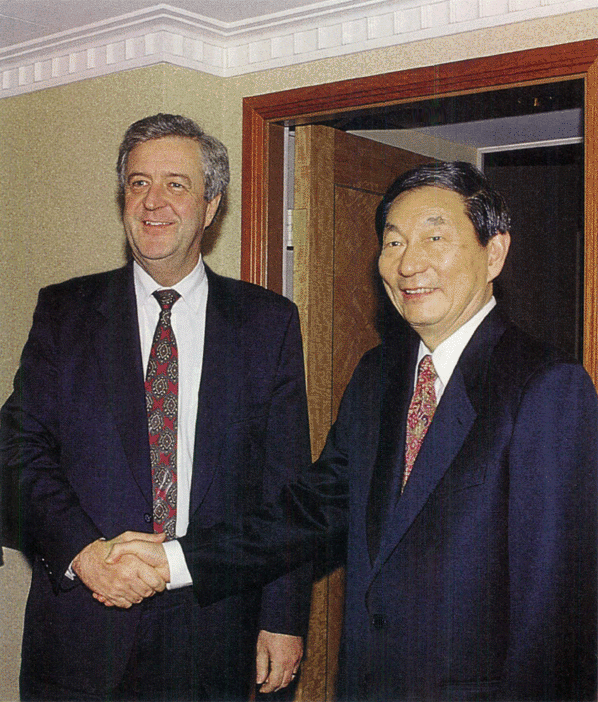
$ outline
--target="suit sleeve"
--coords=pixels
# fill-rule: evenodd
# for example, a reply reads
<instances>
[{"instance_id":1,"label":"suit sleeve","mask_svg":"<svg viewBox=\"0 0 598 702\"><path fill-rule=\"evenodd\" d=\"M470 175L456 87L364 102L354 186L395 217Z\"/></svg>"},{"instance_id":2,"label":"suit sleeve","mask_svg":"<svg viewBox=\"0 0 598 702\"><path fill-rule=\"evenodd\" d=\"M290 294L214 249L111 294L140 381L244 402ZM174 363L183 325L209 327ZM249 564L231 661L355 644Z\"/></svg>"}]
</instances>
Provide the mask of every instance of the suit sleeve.
<instances>
[{"instance_id":1,"label":"suit sleeve","mask_svg":"<svg viewBox=\"0 0 598 702\"><path fill-rule=\"evenodd\" d=\"M274 388L269 409L265 440L265 462L263 476L263 499L269 503L277 498L285 484L292 480L310 464L310 445L302 345L297 309L294 307L281 349ZM271 632L298 635L306 634L311 592L311 567L306 563L294 571L265 586L262 593L260 628Z\"/></svg>"},{"instance_id":2,"label":"suit sleeve","mask_svg":"<svg viewBox=\"0 0 598 702\"><path fill-rule=\"evenodd\" d=\"M245 518L241 529L224 523L208 528L197 528L192 524L188 533L181 540L198 600L205 605L232 594L270 582L309 560L325 564L336 564L345 559L348 522L350 449L354 434L355 416L362 412L357 387L361 384L354 376L343 397L336 422L331 429L320 458L300 474L295 481L286 485L276 501L258 506Z\"/></svg>"},{"instance_id":3,"label":"suit sleeve","mask_svg":"<svg viewBox=\"0 0 598 702\"><path fill-rule=\"evenodd\" d=\"M55 590L73 585L63 576L76 553L102 535L82 508L75 492L61 468L60 419L60 388L61 380L58 330L61 310L51 290L41 290L28 341L24 348L14 384L14 390L1 411L0 445L4 485L16 486L19 495L13 500L12 527L18 534L19 546L29 553L33 552L41 558Z\"/></svg>"},{"instance_id":4,"label":"suit sleeve","mask_svg":"<svg viewBox=\"0 0 598 702\"><path fill-rule=\"evenodd\" d=\"M509 452L509 592L510 640L504 675L504 699L579 700L596 699L596 586L597 582L596 555L598 540L597 520L598 418L596 394L589 378L580 366L557 364L534 376L525 388L515 420Z\"/></svg>"}]
</instances>

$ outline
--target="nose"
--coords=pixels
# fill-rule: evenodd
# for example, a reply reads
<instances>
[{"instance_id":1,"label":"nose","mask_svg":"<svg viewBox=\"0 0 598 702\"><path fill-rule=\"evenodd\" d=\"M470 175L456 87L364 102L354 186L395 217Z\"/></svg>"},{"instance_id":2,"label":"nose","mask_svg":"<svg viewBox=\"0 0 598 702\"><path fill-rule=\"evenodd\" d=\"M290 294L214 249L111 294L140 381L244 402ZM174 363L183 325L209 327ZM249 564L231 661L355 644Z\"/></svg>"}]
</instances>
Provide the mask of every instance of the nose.
<instances>
[{"instance_id":1,"label":"nose","mask_svg":"<svg viewBox=\"0 0 598 702\"><path fill-rule=\"evenodd\" d=\"M409 277L422 272L427 269L427 258L421 246L417 243L409 243L405 248L399 262L398 272L403 277Z\"/></svg>"},{"instance_id":2,"label":"nose","mask_svg":"<svg viewBox=\"0 0 598 702\"><path fill-rule=\"evenodd\" d=\"M146 209L151 210L159 209L161 207L165 206L166 200L164 191L160 183L152 183L148 188L145 194L143 202Z\"/></svg>"}]
</instances>

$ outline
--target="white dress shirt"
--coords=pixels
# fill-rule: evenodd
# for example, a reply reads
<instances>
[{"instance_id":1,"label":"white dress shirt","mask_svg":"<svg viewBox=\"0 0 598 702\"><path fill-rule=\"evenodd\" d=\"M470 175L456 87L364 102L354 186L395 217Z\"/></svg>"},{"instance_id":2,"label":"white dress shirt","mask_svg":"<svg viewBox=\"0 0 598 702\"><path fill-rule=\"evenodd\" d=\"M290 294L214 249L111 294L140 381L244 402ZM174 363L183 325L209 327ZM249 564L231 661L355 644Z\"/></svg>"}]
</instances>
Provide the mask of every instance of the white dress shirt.
<instances>
[{"instance_id":1,"label":"white dress shirt","mask_svg":"<svg viewBox=\"0 0 598 702\"><path fill-rule=\"evenodd\" d=\"M422 340L420 341L418 355L413 384L414 390L417 380L417 375L420 361L426 355L430 354L437 374L435 385L436 400L438 404L462 353L480 324L489 313L497 305L496 300L493 296L486 305L449 337L442 342L433 352L428 349Z\"/></svg>"},{"instance_id":2,"label":"white dress shirt","mask_svg":"<svg viewBox=\"0 0 598 702\"><path fill-rule=\"evenodd\" d=\"M177 509L176 532L177 537L185 535L188 527L190 497L199 387L201 378L204 343L208 283L202 257L191 273L178 283L168 288L161 286L135 262L134 267L134 278L143 366L145 372L160 311L160 305L152 293L161 289L175 289L181 296L172 307L171 322L176 340L179 359L178 369L179 375L177 439ZM164 544L170 568L171 581L168 587L173 588L190 585L192 581L180 546L176 540Z\"/></svg>"}]
</instances>

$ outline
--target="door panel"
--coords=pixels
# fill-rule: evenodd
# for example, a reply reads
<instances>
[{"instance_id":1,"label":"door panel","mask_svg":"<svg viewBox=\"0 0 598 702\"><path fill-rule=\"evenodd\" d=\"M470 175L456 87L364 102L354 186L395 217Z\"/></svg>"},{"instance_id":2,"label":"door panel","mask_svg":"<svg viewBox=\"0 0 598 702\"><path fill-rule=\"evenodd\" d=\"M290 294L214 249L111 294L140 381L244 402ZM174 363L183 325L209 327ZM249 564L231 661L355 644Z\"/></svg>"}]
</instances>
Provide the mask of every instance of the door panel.
<instances>
[{"instance_id":1,"label":"door panel","mask_svg":"<svg viewBox=\"0 0 598 702\"><path fill-rule=\"evenodd\" d=\"M376 327L377 301L375 276L377 271L378 245L373 223L376 209L380 201L380 195L337 185L335 189L335 215L334 230L332 336L332 399L331 416L335 417L344 391L350 379L357 362L364 352L378 343L378 335Z\"/></svg>"}]
</instances>

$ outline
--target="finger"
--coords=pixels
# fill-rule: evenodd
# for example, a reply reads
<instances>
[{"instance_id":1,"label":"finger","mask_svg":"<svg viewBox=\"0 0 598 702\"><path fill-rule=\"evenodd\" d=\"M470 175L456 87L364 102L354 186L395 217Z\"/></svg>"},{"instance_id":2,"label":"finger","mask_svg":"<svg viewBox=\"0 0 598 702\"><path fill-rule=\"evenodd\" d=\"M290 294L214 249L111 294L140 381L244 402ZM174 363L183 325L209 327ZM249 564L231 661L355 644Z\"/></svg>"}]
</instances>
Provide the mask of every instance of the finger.
<instances>
[{"instance_id":1,"label":"finger","mask_svg":"<svg viewBox=\"0 0 598 702\"><path fill-rule=\"evenodd\" d=\"M141 562L138 568L139 576L143 581L151 590L153 595L156 592L161 592L166 588L166 583L164 580L153 567Z\"/></svg>"},{"instance_id":2,"label":"finger","mask_svg":"<svg viewBox=\"0 0 598 702\"><path fill-rule=\"evenodd\" d=\"M265 682L268 676L269 668L269 657L265 651L258 651L256 658L256 681L258 685L260 685Z\"/></svg>"},{"instance_id":3,"label":"finger","mask_svg":"<svg viewBox=\"0 0 598 702\"><path fill-rule=\"evenodd\" d=\"M105 600L104 605L110 607L114 607L123 608L127 609L136 603L129 598L115 594L103 596Z\"/></svg>"},{"instance_id":4,"label":"finger","mask_svg":"<svg viewBox=\"0 0 598 702\"><path fill-rule=\"evenodd\" d=\"M124 589L124 596L135 602L138 597L144 598L153 596L158 590L162 591L167 585L153 567L148 565L134 556L129 556L114 567L122 571L122 577L123 579L121 584Z\"/></svg>"},{"instance_id":5,"label":"finger","mask_svg":"<svg viewBox=\"0 0 598 702\"><path fill-rule=\"evenodd\" d=\"M103 596L98 594L98 593L93 592L95 593L92 593L94 598L99 602L104 605L110 607L115 606Z\"/></svg>"},{"instance_id":6,"label":"finger","mask_svg":"<svg viewBox=\"0 0 598 702\"><path fill-rule=\"evenodd\" d=\"M135 545L136 541L130 541L126 542L117 542L113 544L105 560L109 564L115 564L121 557L128 555L133 555L135 550Z\"/></svg>"},{"instance_id":7,"label":"finger","mask_svg":"<svg viewBox=\"0 0 598 702\"><path fill-rule=\"evenodd\" d=\"M116 598L110 600L111 604L116 607L121 608L127 609L131 607L131 606L136 603L124 598Z\"/></svg>"},{"instance_id":8,"label":"finger","mask_svg":"<svg viewBox=\"0 0 598 702\"><path fill-rule=\"evenodd\" d=\"M286 687L292 682L296 675L289 670L284 673L279 689L282 689Z\"/></svg>"},{"instance_id":9,"label":"finger","mask_svg":"<svg viewBox=\"0 0 598 702\"><path fill-rule=\"evenodd\" d=\"M260 691L265 693L277 691L281 688L283 680L283 672L282 668L271 661L271 665L269 675L260 689Z\"/></svg>"},{"instance_id":10,"label":"finger","mask_svg":"<svg viewBox=\"0 0 598 702\"><path fill-rule=\"evenodd\" d=\"M109 554L106 558L106 563L113 564L125 555L132 555L153 566L158 565L156 555L153 550L158 547L147 540L138 540L118 543L113 546Z\"/></svg>"},{"instance_id":11,"label":"finger","mask_svg":"<svg viewBox=\"0 0 598 702\"><path fill-rule=\"evenodd\" d=\"M287 687L292 681L296 674L293 669L293 665L286 665L288 666L283 666L282 671L281 679L280 683L279 688L280 689Z\"/></svg>"},{"instance_id":12,"label":"finger","mask_svg":"<svg viewBox=\"0 0 598 702\"><path fill-rule=\"evenodd\" d=\"M155 594L155 587L162 587L163 581L153 568L151 568L134 556L127 556L114 565L105 565L109 579L109 595L125 598L132 603L137 603L142 599ZM106 594L103 590L102 594Z\"/></svg>"}]
</instances>

